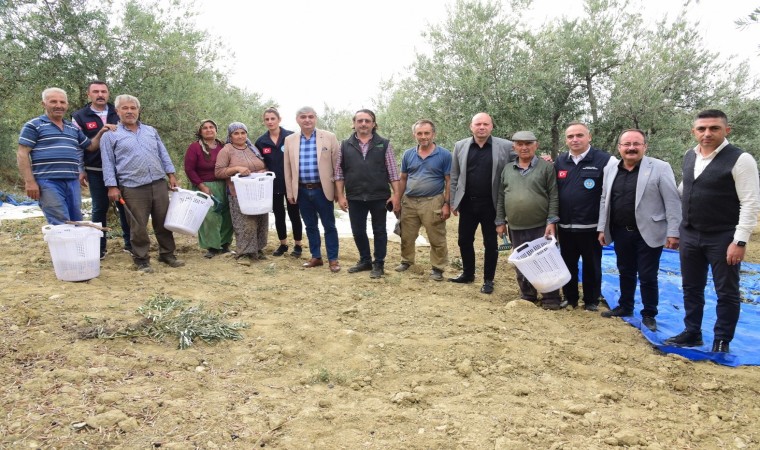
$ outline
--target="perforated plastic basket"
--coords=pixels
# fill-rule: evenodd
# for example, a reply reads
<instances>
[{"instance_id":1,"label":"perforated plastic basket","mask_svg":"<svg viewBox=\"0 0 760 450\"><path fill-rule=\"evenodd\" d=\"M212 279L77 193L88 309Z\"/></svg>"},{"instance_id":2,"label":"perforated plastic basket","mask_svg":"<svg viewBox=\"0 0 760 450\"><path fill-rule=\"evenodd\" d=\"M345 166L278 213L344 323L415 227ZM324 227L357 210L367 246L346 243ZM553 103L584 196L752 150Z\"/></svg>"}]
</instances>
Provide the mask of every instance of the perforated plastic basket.
<instances>
[{"instance_id":1,"label":"perforated plastic basket","mask_svg":"<svg viewBox=\"0 0 760 450\"><path fill-rule=\"evenodd\" d=\"M100 273L100 240L102 232L94 228L64 224L66 225L47 225L42 228L43 238L48 244L55 273L58 279L64 281L82 281L96 278Z\"/></svg>"},{"instance_id":2,"label":"perforated plastic basket","mask_svg":"<svg viewBox=\"0 0 760 450\"><path fill-rule=\"evenodd\" d=\"M549 238L542 237L516 247L508 259L510 263L514 264L535 288L542 293L550 292L558 289L565 285L571 278L569 271L562 258L554 237L550 236Z\"/></svg>"},{"instance_id":3,"label":"perforated plastic basket","mask_svg":"<svg viewBox=\"0 0 760 450\"><path fill-rule=\"evenodd\" d=\"M276 175L272 172L265 172L263 173L253 173L248 176L240 176L238 173L231 178L234 185L239 206L242 213L248 215L258 215L268 213L272 211L273 201L273 182Z\"/></svg>"},{"instance_id":4,"label":"perforated plastic basket","mask_svg":"<svg viewBox=\"0 0 760 450\"><path fill-rule=\"evenodd\" d=\"M208 211L213 204L213 200L207 195L202 192L186 190L178 188L171 196L170 202L165 221L164 226L171 231L195 236L203 222Z\"/></svg>"}]
</instances>

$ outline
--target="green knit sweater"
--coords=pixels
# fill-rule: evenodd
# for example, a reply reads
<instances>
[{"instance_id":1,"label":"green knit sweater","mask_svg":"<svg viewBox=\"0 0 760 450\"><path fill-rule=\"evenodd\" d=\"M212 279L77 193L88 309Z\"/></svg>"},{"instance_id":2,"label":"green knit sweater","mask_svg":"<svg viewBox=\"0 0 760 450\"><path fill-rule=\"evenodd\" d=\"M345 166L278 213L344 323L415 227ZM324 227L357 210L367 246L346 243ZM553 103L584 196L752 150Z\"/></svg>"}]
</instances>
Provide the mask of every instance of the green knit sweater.
<instances>
[{"instance_id":1,"label":"green knit sweater","mask_svg":"<svg viewBox=\"0 0 760 450\"><path fill-rule=\"evenodd\" d=\"M497 205L496 224L507 223L511 229L518 230L528 229L546 226L549 220L558 217L558 194L555 171L552 164L540 158L534 158L532 165L527 174L523 175L517 166L518 161L511 162L504 169L502 173Z\"/></svg>"}]
</instances>

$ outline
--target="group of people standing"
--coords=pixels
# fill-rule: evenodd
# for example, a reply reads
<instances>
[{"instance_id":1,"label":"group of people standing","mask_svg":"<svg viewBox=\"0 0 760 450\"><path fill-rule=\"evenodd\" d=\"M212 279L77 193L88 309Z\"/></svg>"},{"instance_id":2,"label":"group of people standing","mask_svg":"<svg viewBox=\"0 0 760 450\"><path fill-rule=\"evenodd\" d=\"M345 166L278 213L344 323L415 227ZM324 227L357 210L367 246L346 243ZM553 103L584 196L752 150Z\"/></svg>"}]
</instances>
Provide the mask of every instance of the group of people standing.
<instances>
[{"instance_id":1,"label":"group of people standing","mask_svg":"<svg viewBox=\"0 0 760 450\"><path fill-rule=\"evenodd\" d=\"M352 117L354 134L340 143L333 133L317 128L317 113L309 106L297 110L298 133L281 128L279 111L271 107L262 114L267 131L252 143L245 123L229 123L225 142L220 141L216 122L203 119L184 159L185 172L193 187L215 201L199 231L198 238L207 259L229 252L235 235L235 256L242 265L266 258L269 214L249 215L241 213L232 177L273 171L273 208L279 245L271 255L282 256L289 251L286 214L290 220L294 242L292 256L301 258L304 221L310 255L303 268L324 266L319 225L323 228L329 271L341 271L334 203L348 213L359 259L347 272L370 272L370 278L384 277L387 252L386 213L397 214L401 241L401 262L394 270L404 273L416 263L415 241L424 226L430 245L430 279L441 282L448 259L445 221L452 215L458 216L458 241L463 271L448 280L455 283L475 282L475 233L480 226L484 250L482 294L493 294L498 255L498 236L507 234L515 246L546 236L555 236L572 279L560 290L540 294L517 269L520 297L552 310L570 306L598 312L601 295L601 246L615 242L621 294L618 307L602 312L603 317L632 316L637 279L641 287L643 325L655 332L658 298L657 272L662 248L680 249L686 315L684 332L664 341L667 346L702 346L701 324L708 267L712 270L718 301L713 352L727 352L739 317L739 268L760 209L760 188L756 160L726 140L730 129L726 115L717 109L699 112L691 130L699 144L685 153L681 186L677 187L671 166L647 155L647 134L639 129L622 131L617 142L620 159L591 146L591 132L586 124L573 121L564 132L568 150L552 162L537 156L538 140L532 131L518 131L508 140L493 136L494 123L488 113L476 113L470 124L471 136L455 143L453 153L435 144L436 126L431 120L418 120L411 128L417 145L402 153L400 171L391 142L378 133L375 112L362 108ZM178 186L174 165L156 130L140 121L140 103L136 97L120 94L111 105L107 83L94 80L88 87L89 103L65 120L69 102L63 89L49 88L42 93L44 114L23 125L16 157L28 196L38 201L49 224L82 219L80 185L91 188L93 221L105 224L108 207L116 204L124 232L124 250L130 252L138 271L151 272L147 223L151 219L159 250L159 261L176 268L185 264L176 258L173 234L164 227L170 191ZM367 233L367 218L371 219L374 244L372 251ZM105 235L101 243L101 258L106 256ZM578 261L584 261L580 278Z\"/></svg>"}]
</instances>

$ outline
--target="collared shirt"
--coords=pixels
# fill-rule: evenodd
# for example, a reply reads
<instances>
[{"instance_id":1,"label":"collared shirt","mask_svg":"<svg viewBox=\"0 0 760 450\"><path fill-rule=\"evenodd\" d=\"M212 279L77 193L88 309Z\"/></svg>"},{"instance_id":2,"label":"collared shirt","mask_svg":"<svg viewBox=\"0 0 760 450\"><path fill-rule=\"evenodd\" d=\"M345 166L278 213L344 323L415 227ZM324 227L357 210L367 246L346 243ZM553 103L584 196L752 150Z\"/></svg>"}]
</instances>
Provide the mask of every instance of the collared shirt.
<instances>
[{"instance_id":1,"label":"collared shirt","mask_svg":"<svg viewBox=\"0 0 760 450\"><path fill-rule=\"evenodd\" d=\"M468 150L467 159L467 175L465 189L465 196L468 197L492 198L492 180L493 162L492 139L490 136L483 147L479 147L474 138Z\"/></svg>"},{"instance_id":2,"label":"collared shirt","mask_svg":"<svg viewBox=\"0 0 760 450\"><path fill-rule=\"evenodd\" d=\"M586 151L578 155L574 155L572 152L568 152L569 158L571 160L577 165L588 153L590 151L591 147L589 146Z\"/></svg>"},{"instance_id":3,"label":"collared shirt","mask_svg":"<svg viewBox=\"0 0 760 450\"><path fill-rule=\"evenodd\" d=\"M84 171L83 159L84 149L89 146L91 142L82 131L75 127L68 120L63 120L63 128L59 128L44 114L25 123L20 132L18 144L33 149L30 153L32 173L35 179L78 179L79 173Z\"/></svg>"},{"instance_id":4,"label":"collared shirt","mask_svg":"<svg viewBox=\"0 0 760 450\"><path fill-rule=\"evenodd\" d=\"M388 175L388 182L400 181L400 177L396 162L392 145L389 141L385 156L385 164ZM334 174L335 181L339 181L344 179L344 176L342 167L343 153L339 151L337 158ZM356 137L357 141L359 144L362 155L365 159L369 149L369 144L373 141L371 140L364 143Z\"/></svg>"},{"instance_id":5,"label":"collared shirt","mask_svg":"<svg viewBox=\"0 0 760 450\"><path fill-rule=\"evenodd\" d=\"M115 131L106 132L101 138L100 145L103 168L104 183L108 187L120 186L129 187L137 187L149 184L163 178L168 174L175 174L175 169L167 150L160 138L158 132L152 127L139 122L137 131L132 131L120 123Z\"/></svg>"},{"instance_id":6,"label":"collared shirt","mask_svg":"<svg viewBox=\"0 0 760 450\"><path fill-rule=\"evenodd\" d=\"M314 130L310 138L308 140L301 132L300 141L299 164L299 183L320 183L318 161L318 156L316 140L316 130Z\"/></svg>"},{"instance_id":7,"label":"collared shirt","mask_svg":"<svg viewBox=\"0 0 760 450\"><path fill-rule=\"evenodd\" d=\"M519 158L515 161L514 165L514 169L518 171L521 176L526 176L535 166L538 162L538 157L534 155L534 156L531 160L528 165L528 167L524 168L519 165Z\"/></svg>"},{"instance_id":8,"label":"collared shirt","mask_svg":"<svg viewBox=\"0 0 760 450\"><path fill-rule=\"evenodd\" d=\"M740 202L740 210L739 219L734 236L734 240L748 242L757 222L757 217L760 212L760 188L757 164L751 154L744 152L738 158L731 172L735 182L736 192ZM705 157L701 154L699 144L692 149L696 154L694 169L695 180L718 154L722 150L730 143L725 138L723 143L715 150ZM683 181L678 186L679 194L683 195Z\"/></svg>"},{"instance_id":9,"label":"collared shirt","mask_svg":"<svg viewBox=\"0 0 760 450\"><path fill-rule=\"evenodd\" d=\"M407 174L407 179L406 188L404 194L410 197L431 197L443 193L446 183L446 177L450 175L452 160L451 152L444 148L436 145L433 151L424 159L420 157L418 151L419 147L411 148L405 151L402 158L401 172Z\"/></svg>"},{"instance_id":10,"label":"collared shirt","mask_svg":"<svg viewBox=\"0 0 760 450\"><path fill-rule=\"evenodd\" d=\"M639 172L640 162L630 171L626 169L622 160L618 165L618 170L612 185L610 206L611 210L611 225L621 227L636 226L635 207L636 190Z\"/></svg>"}]
</instances>

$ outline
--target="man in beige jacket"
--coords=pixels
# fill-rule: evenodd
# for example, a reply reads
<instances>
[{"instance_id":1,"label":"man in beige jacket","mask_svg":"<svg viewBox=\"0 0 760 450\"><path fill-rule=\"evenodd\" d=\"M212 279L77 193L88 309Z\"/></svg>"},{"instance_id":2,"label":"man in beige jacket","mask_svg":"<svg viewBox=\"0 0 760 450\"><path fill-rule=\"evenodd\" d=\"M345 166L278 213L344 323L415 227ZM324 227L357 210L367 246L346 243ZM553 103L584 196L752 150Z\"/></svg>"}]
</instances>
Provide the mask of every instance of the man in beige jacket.
<instances>
[{"instance_id":1,"label":"man in beige jacket","mask_svg":"<svg viewBox=\"0 0 760 450\"><path fill-rule=\"evenodd\" d=\"M320 220L324 229L325 243L330 269L334 273L340 271L340 265L338 260L339 246L338 233L335 225L334 206L335 185L334 180L334 170L340 147L336 136L328 131L316 129L317 117L314 109L307 106L299 109L296 115L296 120L302 132L289 135L284 142L284 165L285 181L288 201L293 204L297 203L306 228L311 257L303 266L307 269L324 265L321 252L321 242L318 225Z\"/></svg>"}]
</instances>

